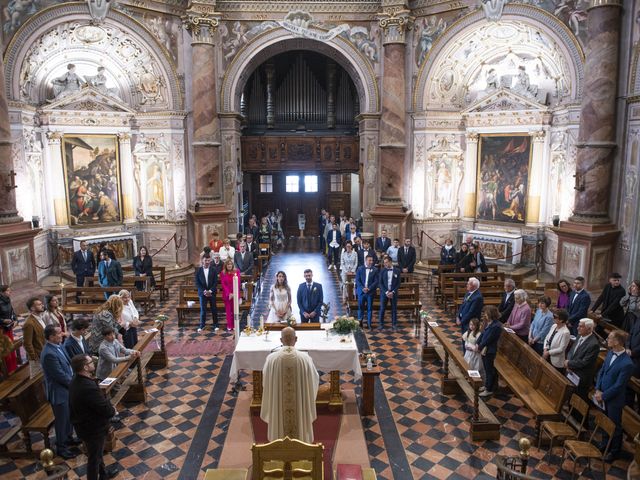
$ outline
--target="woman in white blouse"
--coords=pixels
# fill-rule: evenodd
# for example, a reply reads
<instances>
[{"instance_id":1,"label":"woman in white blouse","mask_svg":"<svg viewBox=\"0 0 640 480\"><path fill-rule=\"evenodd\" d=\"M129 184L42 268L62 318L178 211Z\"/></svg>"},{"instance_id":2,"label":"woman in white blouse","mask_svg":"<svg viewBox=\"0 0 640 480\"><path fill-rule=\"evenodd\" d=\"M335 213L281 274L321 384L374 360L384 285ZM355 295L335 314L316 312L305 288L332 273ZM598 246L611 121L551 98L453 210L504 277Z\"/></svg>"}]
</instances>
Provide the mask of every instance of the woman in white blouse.
<instances>
[{"instance_id":1,"label":"woman in white blouse","mask_svg":"<svg viewBox=\"0 0 640 480\"><path fill-rule=\"evenodd\" d=\"M545 338L543 346L543 357L549 361L558 371L564 374L564 366L566 350L570 340L570 332L566 325L568 318L567 310L561 309L554 312L553 316L554 324Z\"/></svg>"},{"instance_id":2,"label":"woman in white blouse","mask_svg":"<svg viewBox=\"0 0 640 480\"><path fill-rule=\"evenodd\" d=\"M357 253L353 250L352 241L347 241L341 255L340 263L343 294L343 301L346 301L347 293L346 283L347 281L347 274L351 273L355 274L357 267L358 262L358 258Z\"/></svg>"},{"instance_id":3,"label":"woman in white blouse","mask_svg":"<svg viewBox=\"0 0 640 480\"><path fill-rule=\"evenodd\" d=\"M124 347L132 350L138 341L137 328L140 324L138 312L131 297L130 291L122 290L118 294L122 300L124 305L121 317L122 335Z\"/></svg>"}]
</instances>

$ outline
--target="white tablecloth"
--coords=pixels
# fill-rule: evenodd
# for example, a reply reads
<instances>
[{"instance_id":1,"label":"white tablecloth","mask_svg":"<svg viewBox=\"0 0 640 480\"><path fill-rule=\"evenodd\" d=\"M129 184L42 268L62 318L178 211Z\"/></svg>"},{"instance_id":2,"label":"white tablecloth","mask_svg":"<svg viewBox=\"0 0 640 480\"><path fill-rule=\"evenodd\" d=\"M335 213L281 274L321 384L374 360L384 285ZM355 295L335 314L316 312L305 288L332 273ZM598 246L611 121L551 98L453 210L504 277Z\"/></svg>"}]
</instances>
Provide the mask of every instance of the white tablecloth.
<instances>
[{"instance_id":1,"label":"white tablecloth","mask_svg":"<svg viewBox=\"0 0 640 480\"><path fill-rule=\"evenodd\" d=\"M356 342L351 335L351 342L340 342L340 337L335 335L329 335L329 341L327 341L325 331L296 331L298 339L296 345L297 350L305 351L311 356L317 369L324 372L335 370L342 371L353 371L356 379L360 379L362 375ZM239 340L234 353L230 374L230 382L236 382L240 369L251 370L262 370L267 357L273 350L281 346L279 331L271 331L268 336L268 342L264 341L264 335L246 337L243 332Z\"/></svg>"}]
</instances>

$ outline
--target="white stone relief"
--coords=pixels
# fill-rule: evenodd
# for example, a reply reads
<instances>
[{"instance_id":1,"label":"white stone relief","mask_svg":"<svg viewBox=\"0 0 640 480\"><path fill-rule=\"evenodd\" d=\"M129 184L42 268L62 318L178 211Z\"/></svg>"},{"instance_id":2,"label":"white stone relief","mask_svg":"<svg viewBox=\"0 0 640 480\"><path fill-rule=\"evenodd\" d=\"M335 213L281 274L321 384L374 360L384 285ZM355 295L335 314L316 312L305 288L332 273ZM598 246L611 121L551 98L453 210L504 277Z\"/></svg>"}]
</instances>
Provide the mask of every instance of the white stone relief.
<instances>
[{"instance_id":1,"label":"white stone relief","mask_svg":"<svg viewBox=\"0 0 640 480\"><path fill-rule=\"evenodd\" d=\"M137 208L138 216L155 220L165 218L168 209L171 205L171 200L173 188L172 180L173 176L171 169L170 151L163 134L155 135L140 134L133 150L135 179L140 203Z\"/></svg>"},{"instance_id":2,"label":"white stone relief","mask_svg":"<svg viewBox=\"0 0 640 480\"><path fill-rule=\"evenodd\" d=\"M426 152L426 183L428 192L426 199L427 215L433 217L459 217L459 211L458 198L464 170L464 153L455 135L444 135L436 137L430 148Z\"/></svg>"},{"instance_id":3,"label":"white stone relief","mask_svg":"<svg viewBox=\"0 0 640 480\"><path fill-rule=\"evenodd\" d=\"M102 23L107 15L112 2L111 0L86 0L89 10L90 14L92 18L95 23Z\"/></svg>"}]
</instances>

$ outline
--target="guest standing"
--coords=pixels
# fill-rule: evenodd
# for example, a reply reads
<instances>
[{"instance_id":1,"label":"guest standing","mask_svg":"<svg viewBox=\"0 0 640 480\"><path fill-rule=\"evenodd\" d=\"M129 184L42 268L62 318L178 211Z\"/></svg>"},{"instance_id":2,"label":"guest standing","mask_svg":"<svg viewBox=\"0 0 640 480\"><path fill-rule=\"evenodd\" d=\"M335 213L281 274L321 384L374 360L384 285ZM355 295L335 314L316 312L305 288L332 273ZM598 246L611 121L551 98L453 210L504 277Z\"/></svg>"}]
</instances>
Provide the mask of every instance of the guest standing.
<instances>
[{"instance_id":1,"label":"guest standing","mask_svg":"<svg viewBox=\"0 0 640 480\"><path fill-rule=\"evenodd\" d=\"M567 309L569 305L569 298L571 291L568 281L563 279L557 282L558 296L557 302L556 304L556 308L561 309Z\"/></svg>"},{"instance_id":2,"label":"guest standing","mask_svg":"<svg viewBox=\"0 0 640 480\"><path fill-rule=\"evenodd\" d=\"M416 250L412 245L411 238L406 238L403 247L399 249L398 254L398 266L401 270L402 273L413 273L416 260Z\"/></svg>"},{"instance_id":3,"label":"guest standing","mask_svg":"<svg viewBox=\"0 0 640 480\"><path fill-rule=\"evenodd\" d=\"M469 324L469 330L465 332L462 338L465 346L465 351L464 358L467 363L470 370L476 370L482 373L484 369L483 367L482 356L479 351L477 344L478 339L482 332L480 320L476 318L472 318Z\"/></svg>"},{"instance_id":4,"label":"guest standing","mask_svg":"<svg viewBox=\"0 0 640 480\"><path fill-rule=\"evenodd\" d=\"M398 291L401 279L400 280L401 273L399 268L392 265L391 257L386 256L383 260L383 267L380 271L379 276L380 304L379 313L379 321L380 329L384 329L384 318L387 302L391 301L391 310L392 328L394 331L397 327L397 303Z\"/></svg>"},{"instance_id":5,"label":"guest standing","mask_svg":"<svg viewBox=\"0 0 640 480\"><path fill-rule=\"evenodd\" d=\"M209 246L212 252L217 252L221 249L223 245L223 241L219 239L219 232L217 231L213 231L212 236L212 238L209 243Z\"/></svg>"},{"instance_id":6,"label":"guest standing","mask_svg":"<svg viewBox=\"0 0 640 480\"><path fill-rule=\"evenodd\" d=\"M64 342L63 346L67 353L68 357L72 359L75 356L79 354L89 354L89 346L85 339L85 335L88 328L88 323L84 320L76 320L71 321L70 334Z\"/></svg>"},{"instance_id":7,"label":"guest standing","mask_svg":"<svg viewBox=\"0 0 640 480\"><path fill-rule=\"evenodd\" d=\"M548 334L552 327L554 322L552 313L549 309L551 302L550 298L546 296L541 296L538 301L538 306L529 330L528 343L539 355L543 355L544 349L544 342Z\"/></svg>"},{"instance_id":8,"label":"guest standing","mask_svg":"<svg viewBox=\"0 0 640 480\"><path fill-rule=\"evenodd\" d=\"M97 385L95 377L95 364L90 355L80 354L71 358L71 365L74 375L69 386L69 402L71 422L77 434L84 443L87 456L87 465L86 470L87 480L95 480L112 478L116 476L118 472L117 468L106 469L103 460L104 445L110 428L110 419L117 413L110 402Z\"/></svg>"},{"instance_id":9,"label":"guest standing","mask_svg":"<svg viewBox=\"0 0 640 480\"><path fill-rule=\"evenodd\" d=\"M635 324L640 316L640 281L634 280L629 287L626 295L619 301L624 310L624 317L622 329L628 332L632 331Z\"/></svg>"},{"instance_id":10,"label":"guest standing","mask_svg":"<svg viewBox=\"0 0 640 480\"><path fill-rule=\"evenodd\" d=\"M213 323L215 333L218 329L218 325L216 299L218 272L212 265L210 254L205 254L202 259L202 265L196 270L195 279L195 284L198 291L200 310L200 322L197 330L199 334L206 327L207 305L210 305Z\"/></svg>"},{"instance_id":11,"label":"guest standing","mask_svg":"<svg viewBox=\"0 0 640 480\"><path fill-rule=\"evenodd\" d=\"M241 242L234 256L234 262L236 267L240 272L241 275L245 275L253 277L254 258L252 254L247 251L245 242Z\"/></svg>"},{"instance_id":12,"label":"guest standing","mask_svg":"<svg viewBox=\"0 0 640 480\"><path fill-rule=\"evenodd\" d=\"M123 344L126 348L133 349L138 342L138 336L137 327L140 327L139 313L134 303L128 290L122 290L117 294L122 299L123 305L123 309L121 317L121 324Z\"/></svg>"},{"instance_id":13,"label":"guest standing","mask_svg":"<svg viewBox=\"0 0 640 480\"><path fill-rule=\"evenodd\" d=\"M594 325L593 319L585 318L579 321L577 328L579 337L569 351L564 366L578 377L579 381L575 392L585 401L589 401L588 394L593 382L596 369L596 360L598 356L600 347L599 341L593 333Z\"/></svg>"},{"instance_id":14,"label":"guest standing","mask_svg":"<svg viewBox=\"0 0 640 480\"><path fill-rule=\"evenodd\" d=\"M46 309L42 317L46 325L55 325L60 326L63 336L67 336L68 332L65 315L59 305L58 297L54 295L45 296Z\"/></svg>"},{"instance_id":15,"label":"guest standing","mask_svg":"<svg viewBox=\"0 0 640 480\"><path fill-rule=\"evenodd\" d=\"M626 295L625 289L621 284L621 275L615 271L609 276L609 280L599 296L594 303L590 311L595 313L600 306L601 310L597 316L609 322L618 328L622 327L624 316L624 311L619 301Z\"/></svg>"},{"instance_id":16,"label":"guest standing","mask_svg":"<svg viewBox=\"0 0 640 480\"><path fill-rule=\"evenodd\" d=\"M132 263L135 274L135 276L144 277L149 280L149 284L151 288L155 288L155 280L153 274L153 258L148 254L148 250L146 246L141 246L139 249L138 255L133 258L133 263ZM137 290L141 291L145 289L145 282L135 282Z\"/></svg>"},{"instance_id":17,"label":"guest standing","mask_svg":"<svg viewBox=\"0 0 640 480\"><path fill-rule=\"evenodd\" d=\"M480 318L484 305L484 299L479 289L480 285L480 281L476 277L471 277L467 282L466 288L467 292L464 297L462 304L459 308L456 320L456 324L461 327L461 335L467 331L469 323L472 318Z\"/></svg>"},{"instance_id":18,"label":"guest standing","mask_svg":"<svg viewBox=\"0 0 640 480\"><path fill-rule=\"evenodd\" d=\"M515 283L513 279L509 278L504 281L504 292L501 297L501 301L498 306L498 310L500 314L500 320L503 324L507 321L512 311L515 304L515 297L513 294L515 290Z\"/></svg>"},{"instance_id":19,"label":"guest standing","mask_svg":"<svg viewBox=\"0 0 640 480\"><path fill-rule=\"evenodd\" d=\"M505 326L510 327L516 334L521 339L526 342L528 342L530 323L531 325L531 309L527 302L527 294L522 288L514 291L515 304Z\"/></svg>"},{"instance_id":20,"label":"guest standing","mask_svg":"<svg viewBox=\"0 0 640 480\"><path fill-rule=\"evenodd\" d=\"M568 320L568 315L565 309L555 310L553 316L554 324L545 338L544 343L543 358L547 359L560 373L565 374L565 360L566 350L570 340L570 332L566 325Z\"/></svg>"},{"instance_id":21,"label":"guest standing","mask_svg":"<svg viewBox=\"0 0 640 480\"><path fill-rule=\"evenodd\" d=\"M453 241L451 239L447 239L441 249L440 254L440 265L455 265L456 261L456 251L453 245Z\"/></svg>"},{"instance_id":22,"label":"guest standing","mask_svg":"<svg viewBox=\"0 0 640 480\"><path fill-rule=\"evenodd\" d=\"M574 283L574 288L569 297L569 305L567 309L569 316L569 320L568 325L573 335L576 335L578 322L583 318L588 317L588 311L591 301L590 295L584 288L584 278L580 276L575 278Z\"/></svg>"},{"instance_id":23,"label":"guest standing","mask_svg":"<svg viewBox=\"0 0 640 480\"><path fill-rule=\"evenodd\" d=\"M90 335L87 341L92 355L96 355L98 351L103 338L102 332L105 328L109 327L118 332L121 326L121 318L124 305L122 299L116 294L112 295L94 312L92 321L89 329Z\"/></svg>"},{"instance_id":24,"label":"guest standing","mask_svg":"<svg viewBox=\"0 0 640 480\"><path fill-rule=\"evenodd\" d=\"M230 245L230 241L227 237L227 239L225 239L223 243L223 247L218 251L220 258L221 262L226 262L226 260L230 258L233 261L235 254L235 248Z\"/></svg>"},{"instance_id":25,"label":"guest standing","mask_svg":"<svg viewBox=\"0 0 640 480\"><path fill-rule=\"evenodd\" d=\"M330 264L329 266L329 270L336 269L338 265L339 257L340 246L342 243L342 238L337 224L333 223L330 229L327 234L327 239L328 251L327 256Z\"/></svg>"},{"instance_id":26,"label":"guest standing","mask_svg":"<svg viewBox=\"0 0 640 480\"><path fill-rule=\"evenodd\" d=\"M488 306L484 308L482 313L485 326L477 341L477 347L482 356L483 365L485 374L484 383L484 388L479 396L486 397L491 396L494 392L498 385L498 378L494 364L498 347L498 342L503 330L503 326L499 319L499 312L495 306Z\"/></svg>"},{"instance_id":27,"label":"guest standing","mask_svg":"<svg viewBox=\"0 0 640 480\"><path fill-rule=\"evenodd\" d=\"M358 256L354 250L351 242L347 241L341 254L340 263L342 287L342 292L343 302L347 300L347 283L349 274L355 274L358 267Z\"/></svg>"},{"instance_id":28,"label":"guest standing","mask_svg":"<svg viewBox=\"0 0 640 480\"><path fill-rule=\"evenodd\" d=\"M356 293L358 301L358 319L361 326L363 325L365 304L367 311L367 328L372 329L372 311L374 296L379 284L379 269L374 267L373 257L370 256L365 259L365 265L358 267L356 274Z\"/></svg>"},{"instance_id":29,"label":"guest standing","mask_svg":"<svg viewBox=\"0 0 640 480\"><path fill-rule=\"evenodd\" d=\"M38 297L32 297L27 301L26 305L29 310L29 314L23 326L23 345L27 354L29 361L39 361L41 353L45 343L44 329L46 325L42 317L44 310L44 304Z\"/></svg>"},{"instance_id":30,"label":"guest standing","mask_svg":"<svg viewBox=\"0 0 640 480\"><path fill-rule=\"evenodd\" d=\"M222 292L222 297L225 308L227 328L228 332L234 330L234 299L233 295L234 289L234 280L237 284L238 290L238 302L241 297L241 291L240 272L235 267L233 260L229 258L224 263L223 271L220 275L220 280Z\"/></svg>"},{"instance_id":31,"label":"guest standing","mask_svg":"<svg viewBox=\"0 0 640 480\"><path fill-rule=\"evenodd\" d=\"M400 242L398 238L394 239L392 245L387 249L386 254L390 256L392 260L393 265L396 266L398 265L398 252L400 248ZM382 255L383 259L384 255Z\"/></svg>"},{"instance_id":32,"label":"guest standing","mask_svg":"<svg viewBox=\"0 0 640 480\"><path fill-rule=\"evenodd\" d=\"M376 239L374 247L377 252L382 252L382 255L386 253L389 247L391 247L391 239L387 235L387 230L383 229L381 232L381 236Z\"/></svg>"},{"instance_id":33,"label":"guest standing","mask_svg":"<svg viewBox=\"0 0 640 480\"><path fill-rule=\"evenodd\" d=\"M459 271L463 268L462 265L463 260L465 259L469 252L469 246L468 244L463 242L460 246L460 250L456 253L455 260L456 269Z\"/></svg>"},{"instance_id":34,"label":"guest standing","mask_svg":"<svg viewBox=\"0 0 640 480\"><path fill-rule=\"evenodd\" d=\"M80 241L80 250L74 252L71 264L72 270L76 277L76 287L83 287L85 277L90 277L94 276L96 268L96 262L93 253L88 250L88 246L86 241Z\"/></svg>"},{"instance_id":35,"label":"guest standing","mask_svg":"<svg viewBox=\"0 0 640 480\"><path fill-rule=\"evenodd\" d=\"M14 340L13 329L17 318L11 302L11 288L7 285L0 285L0 318L1 334L6 335L12 344ZM7 369L7 373L10 374L17 369L17 357L15 352L12 352L3 358Z\"/></svg>"}]
</instances>

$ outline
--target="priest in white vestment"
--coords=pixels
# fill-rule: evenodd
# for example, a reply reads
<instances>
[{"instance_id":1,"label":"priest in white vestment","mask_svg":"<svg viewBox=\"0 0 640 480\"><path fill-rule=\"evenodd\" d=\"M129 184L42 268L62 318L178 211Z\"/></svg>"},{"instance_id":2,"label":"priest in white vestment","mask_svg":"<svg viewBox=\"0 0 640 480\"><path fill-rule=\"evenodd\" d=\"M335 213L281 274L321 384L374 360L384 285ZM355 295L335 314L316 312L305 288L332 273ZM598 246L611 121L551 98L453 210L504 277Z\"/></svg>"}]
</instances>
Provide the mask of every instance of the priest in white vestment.
<instances>
[{"instance_id":1,"label":"priest in white vestment","mask_svg":"<svg viewBox=\"0 0 640 480\"><path fill-rule=\"evenodd\" d=\"M319 384L319 375L310 356L305 352L301 352L295 349L297 339L294 328L287 327L282 330L281 339L283 347L272 353L267 357L263 370L263 393L260 418L268 424L268 440L272 441L287 436L309 443L313 443L313 423L316 418L316 406L315 402Z\"/></svg>"}]
</instances>

